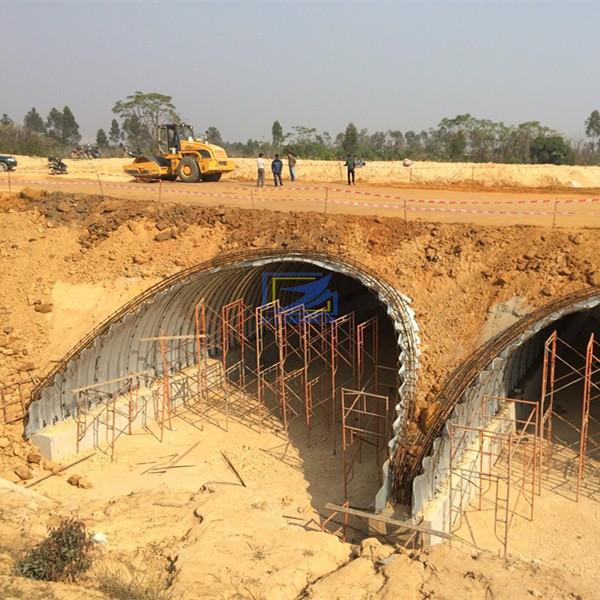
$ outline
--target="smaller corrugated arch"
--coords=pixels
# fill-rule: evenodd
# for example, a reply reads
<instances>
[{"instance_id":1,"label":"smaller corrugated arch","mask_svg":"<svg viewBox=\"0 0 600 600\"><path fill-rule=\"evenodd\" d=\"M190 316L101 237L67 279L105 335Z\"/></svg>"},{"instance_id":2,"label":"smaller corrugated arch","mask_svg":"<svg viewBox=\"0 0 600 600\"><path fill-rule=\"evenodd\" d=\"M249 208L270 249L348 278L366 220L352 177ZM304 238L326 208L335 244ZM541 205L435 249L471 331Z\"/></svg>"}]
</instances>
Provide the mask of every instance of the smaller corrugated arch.
<instances>
[{"instance_id":1,"label":"smaller corrugated arch","mask_svg":"<svg viewBox=\"0 0 600 600\"><path fill-rule=\"evenodd\" d=\"M409 299L368 268L354 261L329 254L312 251L265 250L230 254L199 264L168 277L127 303L86 336L62 358L33 391L26 426L27 437L46 426L67 418L75 412L72 389L119 377L127 373L144 370L148 363L148 345L139 344L140 338L155 335L161 330L174 334L192 333L194 304L202 297L208 305L218 309L227 302L242 297L248 304L261 304L260 274L276 266L279 272L293 271L303 264L307 270L316 266L357 281L373 293L385 309L397 333L399 397L394 425L394 439L390 443L393 448L404 428L406 418L415 398L419 360L419 340L418 329Z\"/></svg>"},{"instance_id":2,"label":"smaller corrugated arch","mask_svg":"<svg viewBox=\"0 0 600 600\"><path fill-rule=\"evenodd\" d=\"M480 347L447 378L437 397L441 407L432 426L425 432L420 431L413 435L406 446L397 447L397 452L392 461L392 469L394 473L394 496L399 502L410 503L417 482L422 489L420 494L430 499L434 496L443 477L442 464L447 464L442 455L448 451L446 424L449 420L457 418L461 407L473 397L478 397L483 389L487 395L506 395L500 388L505 382L505 372L510 356L540 331L567 315L588 310L600 305L600 288L587 288L562 297L534 311ZM416 481L422 477L423 482Z\"/></svg>"}]
</instances>

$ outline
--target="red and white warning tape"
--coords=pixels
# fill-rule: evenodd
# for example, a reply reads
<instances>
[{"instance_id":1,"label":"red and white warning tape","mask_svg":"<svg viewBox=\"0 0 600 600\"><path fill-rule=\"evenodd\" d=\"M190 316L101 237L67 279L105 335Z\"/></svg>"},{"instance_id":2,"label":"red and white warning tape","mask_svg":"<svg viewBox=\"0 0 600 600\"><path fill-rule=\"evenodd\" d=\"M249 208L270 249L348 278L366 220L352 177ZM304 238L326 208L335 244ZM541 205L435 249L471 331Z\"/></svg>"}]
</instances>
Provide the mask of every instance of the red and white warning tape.
<instances>
[{"instance_id":1,"label":"red and white warning tape","mask_svg":"<svg viewBox=\"0 0 600 600\"><path fill-rule=\"evenodd\" d=\"M531 216L571 215L576 216L600 216L600 212L583 212L523 210L485 209L477 208L481 206L529 205L600 204L600 197L582 198L540 198L512 200L499 198L495 200L488 199L482 200L421 199L404 197L388 194L341 188L333 188L325 186L295 186L287 188L296 191L316 191L327 192L327 198L286 198L280 196L280 200L307 201L322 204L326 201L331 204L368 208L415 212L439 212L469 214ZM265 188L253 189L251 195L242 196L237 192L219 192L181 189L178 184L162 183L162 193L227 199L247 202L251 200L261 202L271 202L273 198L267 198L265 192L286 193L280 188ZM57 179L13 179L13 186L27 185L97 187L99 182ZM339 194L339 193L396 200L401 203L362 202L357 200L346 200L329 197L329 194ZM140 190L140 184L134 182L120 183L101 181L102 188L108 188L130 190ZM418 206L423 204L436 206Z\"/></svg>"}]
</instances>

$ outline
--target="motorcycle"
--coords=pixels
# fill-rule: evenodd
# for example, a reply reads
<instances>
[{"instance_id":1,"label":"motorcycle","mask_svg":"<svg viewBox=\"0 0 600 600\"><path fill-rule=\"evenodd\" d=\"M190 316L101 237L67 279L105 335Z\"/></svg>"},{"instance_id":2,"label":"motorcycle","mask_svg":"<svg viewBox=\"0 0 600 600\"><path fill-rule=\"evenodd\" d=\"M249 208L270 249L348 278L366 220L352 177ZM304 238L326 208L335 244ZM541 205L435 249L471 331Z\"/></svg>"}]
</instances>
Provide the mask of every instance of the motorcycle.
<instances>
[{"instance_id":1,"label":"motorcycle","mask_svg":"<svg viewBox=\"0 0 600 600\"><path fill-rule=\"evenodd\" d=\"M60 158L52 157L48 157L48 164L49 174L54 175L67 174L68 170L67 166Z\"/></svg>"},{"instance_id":2,"label":"motorcycle","mask_svg":"<svg viewBox=\"0 0 600 600\"><path fill-rule=\"evenodd\" d=\"M85 153L84 149L79 146L76 147L76 148L71 151L70 155L71 159L76 160L80 160L84 158L85 158Z\"/></svg>"},{"instance_id":3,"label":"motorcycle","mask_svg":"<svg viewBox=\"0 0 600 600\"><path fill-rule=\"evenodd\" d=\"M96 146L89 146L87 150L88 158L93 159L97 159L101 158L101 153L98 147Z\"/></svg>"},{"instance_id":4,"label":"motorcycle","mask_svg":"<svg viewBox=\"0 0 600 600\"><path fill-rule=\"evenodd\" d=\"M70 155L71 159L75 160L92 159L97 159L101 158L101 153L98 147L87 144L82 146L78 146L71 151Z\"/></svg>"}]
</instances>

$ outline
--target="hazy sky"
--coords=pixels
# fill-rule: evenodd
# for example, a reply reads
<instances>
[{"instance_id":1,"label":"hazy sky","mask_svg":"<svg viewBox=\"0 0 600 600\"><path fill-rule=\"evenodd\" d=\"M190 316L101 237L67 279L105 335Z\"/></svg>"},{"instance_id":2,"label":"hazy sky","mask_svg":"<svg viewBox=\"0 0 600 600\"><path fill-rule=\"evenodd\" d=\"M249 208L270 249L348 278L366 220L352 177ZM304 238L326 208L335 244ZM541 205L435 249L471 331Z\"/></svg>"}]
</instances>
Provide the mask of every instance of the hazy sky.
<instances>
[{"instance_id":1,"label":"hazy sky","mask_svg":"<svg viewBox=\"0 0 600 600\"><path fill-rule=\"evenodd\" d=\"M98 127L109 127L114 102L137 90L170 94L181 114L199 130L215 124L226 139L269 138L272 121L279 118L285 130L296 124L337 133L350 121L370 130L419 130L437 124L442 117L465 113L513 123L536 119L571 136L583 136L583 122L593 108L600 108L600 3L488 2L451 3L446 1L421 3L347 2L145 2L35 2L0 0L0 111L19 121L32 105L45 117L52 106L70 105L86 138L93 138Z\"/></svg>"}]
</instances>

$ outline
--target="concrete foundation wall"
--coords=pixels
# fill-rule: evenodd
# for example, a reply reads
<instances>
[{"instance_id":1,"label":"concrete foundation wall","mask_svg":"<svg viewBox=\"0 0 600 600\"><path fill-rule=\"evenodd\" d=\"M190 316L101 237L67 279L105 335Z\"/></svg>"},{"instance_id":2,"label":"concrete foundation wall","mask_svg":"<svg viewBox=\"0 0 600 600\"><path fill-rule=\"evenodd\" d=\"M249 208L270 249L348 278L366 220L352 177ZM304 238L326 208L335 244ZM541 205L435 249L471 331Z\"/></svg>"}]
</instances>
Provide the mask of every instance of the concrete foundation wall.
<instances>
[{"instance_id":1,"label":"concrete foundation wall","mask_svg":"<svg viewBox=\"0 0 600 600\"><path fill-rule=\"evenodd\" d=\"M58 461L95 448L103 449L110 445L113 439L113 430L115 440L122 435L138 432L149 428L153 431L158 431L164 392L163 378L155 378L147 386L141 387L133 394L131 426L130 425L130 394L122 394L107 402L102 402L86 411L85 417L81 414L78 420L75 416L47 427L33 434L31 440L43 456L51 460ZM171 404L174 409L187 402L199 398L198 369L194 367L188 367L170 376L170 390ZM213 368L208 383L212 384L222 377L222 369ZM81 436L78 444L78 422L82 424ZM220 361L210 360L211 364L221 366Z\"/></svg>"},{"instance_id":2,"label":"concrete foundation wall","mask_svg":"<svg viewBox=\"0 0 600 600\"><path fill-rule=\"evenodd\" d=\"M502 447L500 442L491 438L492 434L507 434L515 431L515 403L506 403L497 414L503 419L492 419L485 428L486 435L480 449L480 441L476 432L470 432L465 441L461 446L463 448L461 461L452 465L452 478L448 468L448 475L435 496L423 506L419 517L423 519L423 525L438 531L451 532L456 526L462 512L466 509L477 494L482 483L479 473L490 473L499 458ZM423 541L429 545L443 542L442 538L435 536L429 536ZM449 510L452 501L452 512ZM450 492L452 482L452 495Z\"/></svg>"}]
</instances>

